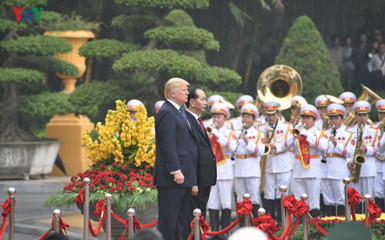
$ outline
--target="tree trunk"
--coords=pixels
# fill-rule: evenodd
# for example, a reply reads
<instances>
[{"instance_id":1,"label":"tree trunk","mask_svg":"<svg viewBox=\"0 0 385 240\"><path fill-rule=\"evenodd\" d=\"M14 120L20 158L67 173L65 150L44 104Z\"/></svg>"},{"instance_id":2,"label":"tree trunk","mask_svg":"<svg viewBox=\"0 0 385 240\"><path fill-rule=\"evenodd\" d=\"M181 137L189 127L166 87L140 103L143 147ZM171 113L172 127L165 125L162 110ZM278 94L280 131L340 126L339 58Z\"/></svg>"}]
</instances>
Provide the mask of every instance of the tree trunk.
<instances>
[{"instance_id":1,"label":"tree trunk","mask_svg":"<svg viewBox=\"0 0 385 240\"><path fill-rule=\"evenodd\" d=\"M12 82L4 85L4 92L0 106L1 106L2 110L3 108L0 123L0 141L13 142L28 141L32 141L37 139L32 134L24 130L20 126L20 122L16 107L17 107L19 100L19 91L17 83Z\"/></svg>"}]
</instances>

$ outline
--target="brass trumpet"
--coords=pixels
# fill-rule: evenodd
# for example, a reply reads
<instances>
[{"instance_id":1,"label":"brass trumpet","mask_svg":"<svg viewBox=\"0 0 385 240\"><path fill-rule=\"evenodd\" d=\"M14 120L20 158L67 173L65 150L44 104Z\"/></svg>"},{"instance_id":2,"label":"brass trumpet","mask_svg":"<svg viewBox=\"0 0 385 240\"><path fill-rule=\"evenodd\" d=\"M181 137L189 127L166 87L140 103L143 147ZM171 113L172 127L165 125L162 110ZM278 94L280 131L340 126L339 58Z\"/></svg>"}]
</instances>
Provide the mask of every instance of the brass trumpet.
<instances>
[{"instance_id":1,"label":"brass trumpet","mask_svg":"<svg viewBox=\"0 0 385 240\"><path fill-rule=\"evenodd\" d=\"M299 138L301 130L306 127L306 123L302 124L298 124L297 127L298 128L293 129L293 134L295 138Z\"/></svg>"},{"instance_id":2,"label":"brass trumpet","mask_svg":"<svg viewBox=\"0 0 385 240\"><path fill-rule=\"evenodd\" d=\"M213 124L209 126L208 125L205 129L208 135L211 135L212 133L213 128L217 128L218 124L217 122L213 122Z\"/></svg>"}]
</instances>

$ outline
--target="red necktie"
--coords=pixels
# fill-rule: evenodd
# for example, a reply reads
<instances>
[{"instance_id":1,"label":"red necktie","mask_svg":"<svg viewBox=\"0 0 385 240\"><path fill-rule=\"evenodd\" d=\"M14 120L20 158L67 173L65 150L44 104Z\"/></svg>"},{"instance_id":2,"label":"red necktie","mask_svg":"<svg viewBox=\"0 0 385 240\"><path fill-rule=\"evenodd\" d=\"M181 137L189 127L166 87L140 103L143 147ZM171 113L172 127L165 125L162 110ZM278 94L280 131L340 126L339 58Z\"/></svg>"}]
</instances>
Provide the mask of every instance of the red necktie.
<instances>
[{"instance_id":1,"label":"red necktie","mask_svg":"<svg viewBox=\"0 0 385 240\"><path fill-rule=\"evenodd\" d=\"M203 122L202 121L200 117L197 118L199 119L197 119L199 123L203 133L205 133L204 128Z\"/></svg>"}]
</instances>

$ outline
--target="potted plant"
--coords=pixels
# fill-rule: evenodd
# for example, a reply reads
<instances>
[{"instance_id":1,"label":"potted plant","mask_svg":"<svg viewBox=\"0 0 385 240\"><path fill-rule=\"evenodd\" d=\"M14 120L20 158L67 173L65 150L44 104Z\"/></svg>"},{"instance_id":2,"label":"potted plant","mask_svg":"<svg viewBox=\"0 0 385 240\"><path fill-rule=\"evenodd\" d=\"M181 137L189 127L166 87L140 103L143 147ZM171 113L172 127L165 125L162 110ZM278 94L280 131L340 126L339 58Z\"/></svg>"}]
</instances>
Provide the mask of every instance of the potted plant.
<instances>
[{"instance_id":1,"label":"potted plant","mask_svg":"<svg viewBox=\"0 0 385 240\"><path fill-rule=\"evenodd\" d=\"M58 13L50 11L46 11L42 13L42 20L39 26L47 31L43 35L59 37L68 40L72 45L72 51L65 53L54 53L55 57L73 64L78 68L79 72L77 75L69 75L58 73L56 75L62 79L64 86L62 93L71 93L75 90L76 80L84 74L86 68L85 57L79 55L79 48L83 46L88 40L95 38L95 34L92 32L97 30L99 25L98 23L84 21L81 17L74 14L68 16L64 16Z\"/></svg>"},{"instance_id":2,"label":"potted plant","mask_svg":"<svg viewBox=\"0 0 385 240\"><path fill-rule=\"evenodd\" d=\"M0 62L0 86L1 92L0 107L1 111L0 122L0 163L2 167L0 170L0 177L4 178L15 177L23 177L28 180L31 175L45 175L51 172L53 165L55 161L60 143L60 141L44 140L40 140L31 132L29 119L24 119L19 110L20 104L20 100L47 90L46 79L50 71L71 75L78 75L77 67L53 57L53 53L58 52L67 52L72 50L71 44L66 40L54 37L41 35L36 22L33 22L27 25L25 22L15 23L14 17L4 12L0 16L3 26L0 30L1 33L0 44L1 57ZM0 8L4 9L10 7L12 3L7 1L0 3ZM19 5L24 5L21 0Z\"/></svg>"},{"instance_id":3,"label":"potted plant","mask_svg":"<svg viewBox=\"0 0 385 240\"><path fill-rule=\"evenodd\" d=\"M156 207L157 199L157 191L152 182L152 172L155 160L154 125L154 117L147 117L147 111L141 106L136 114L137 119L135 122L131 121L127 107L122 101L118 100L116 103L116 110L109 110L105 119L105 124L97 123L95 131L88 133L84 133L82 139L84 145L88 151L88 156L93 163L87 170L72 177L70 182L60 191L48 198L44 205L51 207L68 207L75 204L74 200L84 186L83 180L86 176L91 179L90 188L90 209L95 206L97 201L104 198L106 193L112 193L112 208L117 213L121 212L121 217L125 219L128 218L126 212L128 208L133 207L138 211L146 209L146 213L152 207ZM120 223L113 224L123 229L114 235L118 237L122 234L124 228ZM138 219L144 223L151 220L138 215ZM156 211L150 211L154 220Z\"/></svg>"}]
</instances>

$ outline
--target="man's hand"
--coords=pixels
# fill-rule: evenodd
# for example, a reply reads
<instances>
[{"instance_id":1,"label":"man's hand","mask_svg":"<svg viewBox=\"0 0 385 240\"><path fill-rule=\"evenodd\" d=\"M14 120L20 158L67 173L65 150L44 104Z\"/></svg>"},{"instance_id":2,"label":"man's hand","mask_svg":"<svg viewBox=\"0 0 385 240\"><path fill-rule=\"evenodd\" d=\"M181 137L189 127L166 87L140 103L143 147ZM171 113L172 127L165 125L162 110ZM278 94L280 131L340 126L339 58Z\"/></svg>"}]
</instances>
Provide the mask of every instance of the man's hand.
<instances>
[{"instance_id":1,"label":"man's hand","mask_svg":"<svg viewBox=\"0 0 385 240\"><path fill-rule=\"evenodd\" d=\"M240 136L242 137L246 144L248 144L248 138L246 134L242 132Z\"/></svg>"},{"instance_id":2,"label":"man's hand","mask_svg":"<svg viewBox=\"0 0 385 240\"><path fill-rule=\"evenodd\" d=\"M182 172L180 171L174 174L174 180L177 184L181 184L184 183L184 176Z\"/></svg>"},{"instance_id":3,"label":"man's hand","mask_svg":"<svg viewBox=\"0 0 385 240\"><path fill-rule=\"evenodd\" d=\"M359 149L362 154L365 154L367 150L366 144L363 142L362 141L360 148Z\"/></svg>"},{"instance_id":4,"label":"man's hand","mask_svg":"<svg viewBox=\"0 0 385 240\"><path fill-rule=\"evenodd\" d=\"M337 145L337 141L335 137L336 136L332 136L332 134L329 138L329 142L330 140L334 145L335 147Z\"/></svg>"},{"instance_id":5,"label":"man's hand","mask_svg":"<svg viewBox=\"0 0 385 240\"><path fill-rule=\"evenodd\" d=\"M348 168L351 172L353 168L353 161L352 161L348 162L347 166L348 164Z\"/></svg>"},{"instance_id":6,"label":"man's hand","mask_svg":"<svg viewBox=\"0 0 385 240\"><path fill-rule=\"evenodd\" d=\"M194 185L192 188L191 195L193 196L197 196L198 194L198 186Z\"/></svg>"},{"instance_id":7,"label":"man's hand","mask_svg":"<svg viewBox=\"0 0 385 240\"><path fill-rule=\"evenodd\" d=\"M276 150L276 146L275 143L271 143L267 144L270 145L271 150Z\"/></svg>"}]
</instances>

